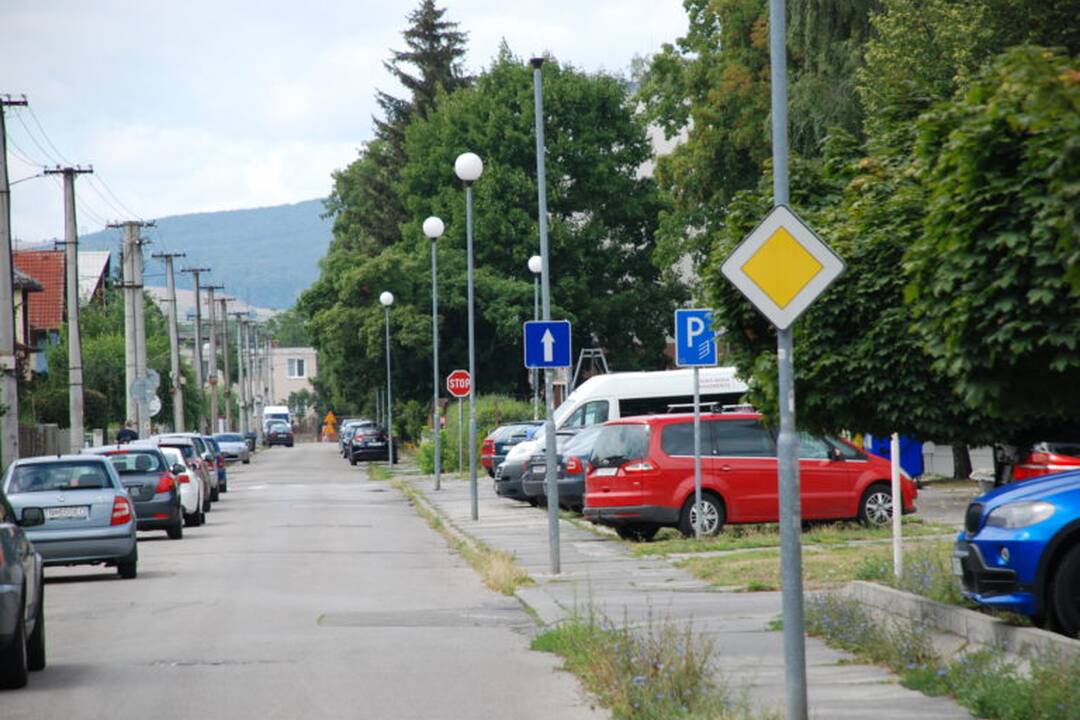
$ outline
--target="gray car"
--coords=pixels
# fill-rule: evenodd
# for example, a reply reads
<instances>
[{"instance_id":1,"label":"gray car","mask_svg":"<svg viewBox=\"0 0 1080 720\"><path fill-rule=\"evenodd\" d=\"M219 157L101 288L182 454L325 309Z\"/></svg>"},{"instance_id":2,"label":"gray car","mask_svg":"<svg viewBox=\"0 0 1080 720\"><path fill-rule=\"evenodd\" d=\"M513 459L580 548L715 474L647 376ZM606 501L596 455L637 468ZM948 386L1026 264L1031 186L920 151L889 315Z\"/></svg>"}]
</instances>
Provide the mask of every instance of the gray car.
<instances>
[{"instance_id":1,"label":"gray car","mask_svg":"<svg viewBox=\"0 0 1080 720\"><path fill-rule=\"evenodd\" d=\"M92 455L67 455L16 460L8 469L2 482L3 490L17 515L30 508L43 508L45 523L27 530L27 535L47 565L103 564L116 567L121 578L135 578L137 570L136 516L133 502L112 465L105 457Z\"/></svg>"},{"instance_id":2,"label":"gray car","mask_svg":"<svg viewBox=\"0 0 1080 720\"><path fill-rule=\"evenodd\" d=\"M212 436L217 443L223 456L227 462L232 462L239 461L243 464L250 464L250 451L246 440L243 435L236 433L220 433Z\"/></svg>"},{"instance_id":3,"label":"gray car","mask_svg":"<svg viewBox=\"0 0 1080 720\"><path fill-rule=\"evenodd\" d=\"M96 454L106 456L120 477L121 481L135 505L138 531L165 530L170 539L182 539L184 523L179 482L171 470L169 463L157 446L140 443L106 446L84 450L83 454Z\"/></svg>"},{"instance_id":4,"label":"gray car","mask_svg":"<svg viewBox=\"0 0 1080 720\"><path fill-rule=\"evenodd\" d=\"M0 688L12 689L24 686L28 679L28 671L43 669L46 662L44 601L43 560L26 536L26 529L44 523L44 514L41 508L25 508L18 516L0 491Z\"/></svg>"}]
</instances>

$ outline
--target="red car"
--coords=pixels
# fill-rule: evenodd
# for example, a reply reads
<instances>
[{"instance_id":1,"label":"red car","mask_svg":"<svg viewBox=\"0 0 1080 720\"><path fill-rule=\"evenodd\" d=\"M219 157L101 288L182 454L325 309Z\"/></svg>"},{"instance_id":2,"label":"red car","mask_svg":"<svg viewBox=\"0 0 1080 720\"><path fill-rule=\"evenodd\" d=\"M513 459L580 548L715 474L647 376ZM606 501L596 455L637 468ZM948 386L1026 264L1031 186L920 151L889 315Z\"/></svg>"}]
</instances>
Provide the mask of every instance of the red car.
<instances>
[{"instance_id":1,"label":"red car","mask_svg":"<svg viewBox=\"0 0 1080 720\"><path fill-rule=\"evenodd\" d=\"M693 421L691 415L679 414L618 419L604 425L593 446L587 478L584 516L596 523L614 526L622 538L649 539L663 526L678 527L685 536L694 534ZM715 534L727 523L778 522L778 473L774 433L762 424L759 413L724 413L702 415L702 527L704 534ZM858 519L871 525L883 525L891 520L892 503L889 462L867 453L842 440L800 433L800 480L803 520ZM903 513L913 512L917 489L912 479L902 476Z\"/></svg>"},{"instance_id":2,"label":"red car","mask_svg":"<svg viewBox=\"0 0 1080 720\"><path fill-rule=\"evenodd\" d=\"M1034 445L1030 453L1019 463L1013 467L1013 481L1020 481L1055 473L1073 470L1080 470L1080 443L1074 442L1041 442Z\"/></svg>"}]
</instances>

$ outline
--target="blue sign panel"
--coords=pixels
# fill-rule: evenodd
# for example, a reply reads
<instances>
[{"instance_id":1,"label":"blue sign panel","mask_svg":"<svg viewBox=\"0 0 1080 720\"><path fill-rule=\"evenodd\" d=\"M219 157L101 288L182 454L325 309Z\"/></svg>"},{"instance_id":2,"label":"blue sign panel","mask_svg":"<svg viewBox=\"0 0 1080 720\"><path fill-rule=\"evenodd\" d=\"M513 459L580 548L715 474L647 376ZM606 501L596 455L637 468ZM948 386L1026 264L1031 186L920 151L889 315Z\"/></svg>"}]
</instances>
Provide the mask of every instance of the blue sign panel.
<instances>
[{"instance_id":1,"label":"blue sign panel","mask_svg":"<svg viewBox=\"0 0 1080 720\"><path fill-rule=\"evenodd\" d=\"M555 368L572 366L571 325L569 321L531 321L524 323L524 363L526 368Z\"/></svg>"},{"instance_id":2,"label":"blue sign panel","mask_svg":"<svg viewBox=\"0 0 1080 720\"><path fill-rule=\"evenodd\" d=\"M712 327L712 311L708 309L680 309L675 311L676 365L681 367L714 366L718 362L715 334Z\"/></svg>"}]
</instances>

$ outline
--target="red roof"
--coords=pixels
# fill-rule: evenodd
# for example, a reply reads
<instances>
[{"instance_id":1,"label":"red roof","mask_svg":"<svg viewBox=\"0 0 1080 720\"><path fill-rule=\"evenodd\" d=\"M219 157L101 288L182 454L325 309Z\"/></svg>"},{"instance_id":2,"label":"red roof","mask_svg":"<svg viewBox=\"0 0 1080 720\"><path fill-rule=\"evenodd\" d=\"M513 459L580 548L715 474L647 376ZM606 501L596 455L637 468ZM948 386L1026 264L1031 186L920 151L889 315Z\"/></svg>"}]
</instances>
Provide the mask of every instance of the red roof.
<instances>
[{"instance_id":1,"label":"red roof","mask_svg":"<svg viewBox=\"0 0 1080 720\"><path fill-rule=\"evenodd\" d=\"M64 322L65 312L65 251L41 250L43 251L18 251L13 253L14 264L17 269L38 281L44 291L30 294L28 300L29 325L32 331L60 330Z\"/></svg>"}]
</instances>

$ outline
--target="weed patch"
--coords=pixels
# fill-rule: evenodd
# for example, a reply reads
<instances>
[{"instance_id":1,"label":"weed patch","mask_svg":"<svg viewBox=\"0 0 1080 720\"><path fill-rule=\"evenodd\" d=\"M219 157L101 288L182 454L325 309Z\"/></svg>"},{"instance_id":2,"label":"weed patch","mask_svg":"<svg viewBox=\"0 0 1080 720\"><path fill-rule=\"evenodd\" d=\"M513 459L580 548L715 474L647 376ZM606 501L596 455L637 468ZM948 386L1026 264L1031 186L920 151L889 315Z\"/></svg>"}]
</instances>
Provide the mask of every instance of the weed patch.
<instances>
[{"instance_id":1,"label":"weed patch","mask_svg":"<svg viewBox=\"0 0 1080 720\"><path fill-rule=\"evenodd\" d=\"M559 625L536 636L532 644L533 649L557 654L565 660L565 668L576 675L617 720L666 720L670 718L693 720L748 720L773 716L757 714L749 706L743 693L739 693L718 680L715 670L715 647L712 642L695 634L691 625L681 626L670 620L652 622L644 629L619 628L591 613L587 615L575 615Z\"/></svg>"}]
</instances>

